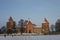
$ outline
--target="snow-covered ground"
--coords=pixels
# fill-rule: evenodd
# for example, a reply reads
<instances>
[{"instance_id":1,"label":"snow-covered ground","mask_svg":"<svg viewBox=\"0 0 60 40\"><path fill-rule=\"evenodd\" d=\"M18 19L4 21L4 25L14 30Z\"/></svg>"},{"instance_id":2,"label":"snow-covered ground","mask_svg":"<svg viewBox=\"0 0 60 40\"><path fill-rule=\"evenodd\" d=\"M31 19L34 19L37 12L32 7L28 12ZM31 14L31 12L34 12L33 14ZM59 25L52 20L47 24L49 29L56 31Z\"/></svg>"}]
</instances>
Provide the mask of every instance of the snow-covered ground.
<instances>
[{"instance_id":1,"label":"snow-covered ground","mask_svg":"<svg viewBox=\"0 0 60 40\"><path fill-rule=\"evenodd\" d=\"M26 36L37 35L44 35L41 33L22 33L22 35ZM0 36L5 36L3 35L9 36L13 36L11 35L16 36L21 36L21 33L15 33L11 34L7 35L9 34L0 34Z\"/></svg>"},{"instance_id":2,"label":"snow-covered ground","mask_svg":"<svg viewBox=\"0 0 60 40\"><path fill-rule=\"evenodd\" d=\"M5 36L0 36L0 40L60 40L60 35L41 35L39 36L15 36L11 37L13 36L9 36L3 37Z\"/></svg>"}]
</instances>

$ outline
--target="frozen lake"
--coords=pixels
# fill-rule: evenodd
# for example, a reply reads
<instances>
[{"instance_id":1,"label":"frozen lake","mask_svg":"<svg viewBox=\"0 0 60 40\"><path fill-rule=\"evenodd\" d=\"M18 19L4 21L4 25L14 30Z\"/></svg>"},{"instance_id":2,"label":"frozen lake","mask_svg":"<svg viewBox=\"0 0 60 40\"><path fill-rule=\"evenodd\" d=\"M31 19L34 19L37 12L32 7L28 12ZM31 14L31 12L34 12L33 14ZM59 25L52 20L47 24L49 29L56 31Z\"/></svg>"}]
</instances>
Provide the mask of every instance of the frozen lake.
<instances>
[{"instance_id":1,"label":"frozen lake","mask_svg":"<svg viewBox=\"0 0 60 40\"><path fill-rule=\"evenodd\" d=\"M10 36L4 37L5 36L0 36L0 40L60 40L60 35L42 35L38 36L12 36L14 37Z\"/></svg>"}]
</instances>

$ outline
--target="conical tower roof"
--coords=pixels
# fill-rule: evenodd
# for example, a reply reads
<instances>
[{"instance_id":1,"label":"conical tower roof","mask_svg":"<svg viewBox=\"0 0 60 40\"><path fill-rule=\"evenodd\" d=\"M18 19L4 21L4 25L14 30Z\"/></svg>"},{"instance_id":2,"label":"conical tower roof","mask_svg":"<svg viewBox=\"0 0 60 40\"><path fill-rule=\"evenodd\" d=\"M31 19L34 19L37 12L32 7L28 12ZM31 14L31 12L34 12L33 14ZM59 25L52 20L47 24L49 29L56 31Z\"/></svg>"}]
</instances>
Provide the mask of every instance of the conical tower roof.
<instances>
[{"instance_id":1,"label":"conical tower roof","mask_svg":"<svg viewBox=\"0 0 60 40\"><path fill-rule=\"evenodd\" d=\"M12 17L10 15L9 21L13 21Z\"/></svg>"},{"instance_id":2,"label":"conical tower roof","mask_svg":"<svg viewBox=\"0 0 60 40\"><path fill-rule=\"evenodd\" d=\"M45 17L44 20L42 23L49 23L47 19Z\"/></svg>"}]
</instances>

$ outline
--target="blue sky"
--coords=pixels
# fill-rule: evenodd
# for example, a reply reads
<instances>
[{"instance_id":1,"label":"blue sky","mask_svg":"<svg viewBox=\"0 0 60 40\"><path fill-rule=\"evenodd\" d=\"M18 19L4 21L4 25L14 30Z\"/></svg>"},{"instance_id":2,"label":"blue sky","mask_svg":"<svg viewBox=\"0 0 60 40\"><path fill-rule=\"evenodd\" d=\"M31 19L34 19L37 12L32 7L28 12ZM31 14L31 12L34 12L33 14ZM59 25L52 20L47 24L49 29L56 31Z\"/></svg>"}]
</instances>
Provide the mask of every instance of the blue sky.
<instances>
[{"instance_id":1,"label":"blue sky","mask_svg":"<svg viewBox=\"0 0 60 40\"><path fill-rule=\"evenodd\" d=\"M50 24L54 24L56 21L56 20L60 18L60 0L0 0L0 27L4 25L6 25L6 23L11 15L15 22L16 20L17 24L19 20L22 19L27 20L25 19L31 18L29 19L33 22L31 23L34 23L38 25L42 25L40 24L42 23L44 18L47 18Z\"/></svg>"}]
</instances>

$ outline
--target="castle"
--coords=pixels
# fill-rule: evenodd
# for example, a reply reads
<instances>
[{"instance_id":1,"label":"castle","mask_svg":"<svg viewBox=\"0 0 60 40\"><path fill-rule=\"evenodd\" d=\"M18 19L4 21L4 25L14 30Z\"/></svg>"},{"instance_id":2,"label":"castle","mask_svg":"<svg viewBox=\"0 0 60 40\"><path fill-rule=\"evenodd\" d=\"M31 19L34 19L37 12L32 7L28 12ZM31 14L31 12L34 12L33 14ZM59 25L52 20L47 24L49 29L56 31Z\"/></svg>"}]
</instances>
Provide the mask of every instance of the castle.
<instances>
[{"instance_id":1,"label":"castle","mask_svg":"<svg viewBox=\"0 0 60 40\"><path fill-rule=\"evenodd\" d=\"M36 25L31 22L32 21L26 20L24 22L24 33L49 33L50 29L49 31L49 23L46 18L44 18L44 22L43 22L41 27L36 27ZM13 19L11 18L13 17L10 17L6 25L7 25L7 27L6 31L9 32L10 29L13 33L15 29L17 32L18 33L22 32L20 31L21 29L21 27L19 27L15 26L15 23Z\"/></svg>"}]
</instances>

